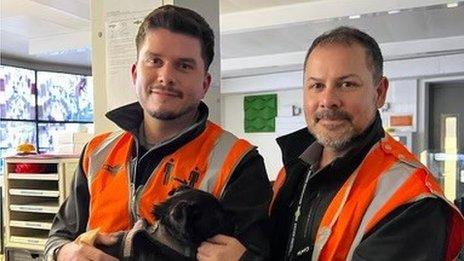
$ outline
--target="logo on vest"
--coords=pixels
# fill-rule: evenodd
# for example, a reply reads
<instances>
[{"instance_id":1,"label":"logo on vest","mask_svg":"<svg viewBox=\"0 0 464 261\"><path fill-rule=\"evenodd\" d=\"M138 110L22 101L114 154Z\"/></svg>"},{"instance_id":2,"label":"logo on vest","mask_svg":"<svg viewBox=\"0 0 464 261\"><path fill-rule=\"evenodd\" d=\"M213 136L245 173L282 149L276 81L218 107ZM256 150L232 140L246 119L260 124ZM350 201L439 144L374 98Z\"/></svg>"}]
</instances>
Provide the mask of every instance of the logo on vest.
<instances>
[{"instance_id":1,"label":"logo on vest","mask_svg":"<svg viewBox=\"0 0 464 261\"><path fill-rule=\"evenodd\" d=\"M122 165L118 165L112 166L108 164L104 164L102 168L106 171L112 174L113 175L117 174L121 169L122 167Z\"/></svg>"},{"instance_id":2,"label":"logo on vest","mask_svg":"<svg viewBox=\"0 0 464 261\"><path fill-rule=\"evenodd\" d=\"M199 178L199 173L195 170L191 172L189 177L186 181L186 179L177 178L179 177L174 177L173 180L178 182L182 185L194 188Z\"/></svg>"},{"instance_id":3,"label":"logo on vest","mask_svg":"<svg viewBox=\"0 0 464 261\"><path fill-rule=\"evenodd\" d=\"M190 172L188 179L184 179L180 177L177 177L171 174L174 168L173 160L171 159L165 166L163 181L163 185L168 185L171 181L175 181L181 184L181 185L188 186L193 188L198 181L199 179L200 173L199 175L199 170L196 166L195 169Z\"/></svg>"}]
</instances>

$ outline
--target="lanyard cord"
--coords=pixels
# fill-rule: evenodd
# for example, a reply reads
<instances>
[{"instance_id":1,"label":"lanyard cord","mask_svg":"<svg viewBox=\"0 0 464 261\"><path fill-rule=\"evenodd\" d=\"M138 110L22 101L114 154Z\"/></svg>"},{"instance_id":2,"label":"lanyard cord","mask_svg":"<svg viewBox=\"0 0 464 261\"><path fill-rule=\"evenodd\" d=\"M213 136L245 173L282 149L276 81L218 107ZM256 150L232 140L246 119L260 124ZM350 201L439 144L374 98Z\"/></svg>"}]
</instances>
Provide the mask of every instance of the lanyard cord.
<instances>
[{"instance_id":1,"label":"lanyard cord","mask_svg":"<svg viewBox=\"0 0 464 261\"><path fill-rule=\"evenodd\" d=\"M309 182L310 176L312 175L312 171L310 169L305 179L298 203L297 209L294 214L294 219L293 223L291 236L287 253L287 257L292 253L294 246L296 236L296 232L300 215L301 213L301 209L306 188Z\"/></svg>"}]
</instances>

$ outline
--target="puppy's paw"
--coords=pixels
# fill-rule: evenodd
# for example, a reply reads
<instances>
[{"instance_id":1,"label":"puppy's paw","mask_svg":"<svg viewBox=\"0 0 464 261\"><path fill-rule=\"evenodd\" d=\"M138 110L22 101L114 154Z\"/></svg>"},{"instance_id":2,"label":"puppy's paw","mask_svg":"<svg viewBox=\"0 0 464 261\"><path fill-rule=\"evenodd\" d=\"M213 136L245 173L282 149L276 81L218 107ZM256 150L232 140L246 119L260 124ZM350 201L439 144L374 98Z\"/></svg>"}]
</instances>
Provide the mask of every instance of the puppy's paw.
<instances>
[{"instance_id":1,"label":"puppy's paw","mask_svg":"<svg viewBox=\"0 0 464 261\"><path fill-rule=\"evenodd\" d=\"M86 232L82 234L77 238L75 239L75 243L79 245L81 245L85 244L90 246L94 246L95 241L99 233L100 229L98 228Z\"/></svg>"}]
</instances>

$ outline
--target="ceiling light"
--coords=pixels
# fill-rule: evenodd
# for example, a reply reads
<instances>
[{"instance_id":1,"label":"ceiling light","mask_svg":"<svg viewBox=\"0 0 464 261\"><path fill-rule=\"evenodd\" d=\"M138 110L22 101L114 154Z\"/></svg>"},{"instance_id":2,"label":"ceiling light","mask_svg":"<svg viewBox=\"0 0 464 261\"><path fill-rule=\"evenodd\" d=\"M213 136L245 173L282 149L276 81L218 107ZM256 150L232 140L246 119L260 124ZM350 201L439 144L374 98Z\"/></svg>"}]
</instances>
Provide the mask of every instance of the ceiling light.
<instances>
[{"instance_id":1,"label":"ceiling light","mask_svg":"<svg viewBox=\"0 0 464 261\"><path fill-rule=\"evenodd\" d=\"M358 19L362 16L360 15L352 15L347 18L351 19Z\"/></svg>"},{"instance_id":2,"label":"ceiling light","mask_svg":"<svg viewBox=\"0 0 464 261\"><path fill-rule=\"evenodd\" d=\"M457 1L456 3L448 3L447 6L449 8L453 8L458 6L458 5Z\"/></svg>"},{"instance_id":3,"label":"ceiling light","mask_svg":"<svg viewBox=\"0 0 464 261\"><path fill-rule=\"evenodd\" d=\"M392 10L388 11L388 14L395 14L400 13L400 10Z\"/></svg>"}]
</instances>

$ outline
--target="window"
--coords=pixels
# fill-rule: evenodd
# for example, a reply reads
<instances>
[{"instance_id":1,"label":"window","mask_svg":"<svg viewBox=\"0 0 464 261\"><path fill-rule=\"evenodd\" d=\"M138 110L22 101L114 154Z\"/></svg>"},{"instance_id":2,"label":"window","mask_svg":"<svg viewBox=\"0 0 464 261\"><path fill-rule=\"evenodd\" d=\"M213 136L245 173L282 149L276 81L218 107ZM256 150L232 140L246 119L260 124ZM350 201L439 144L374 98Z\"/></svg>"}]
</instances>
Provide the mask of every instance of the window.
<instances>
[{"instance_id":1,"label":"window","mask_svg":"<svg viewBox=\"0 0 464 261\"><path fill-rule=\"evenodd\" d=\"M93 89L91 76L43 71L38 71L10 66L0 65L0 157L15 152L17 145L26 142L33 143L40 153L54 151L54 133L66 131L73 132L85 127L92 132L93 126ZM0 173L3 173L3 160L0 164Z\"/></svg>"}]
</instances>

